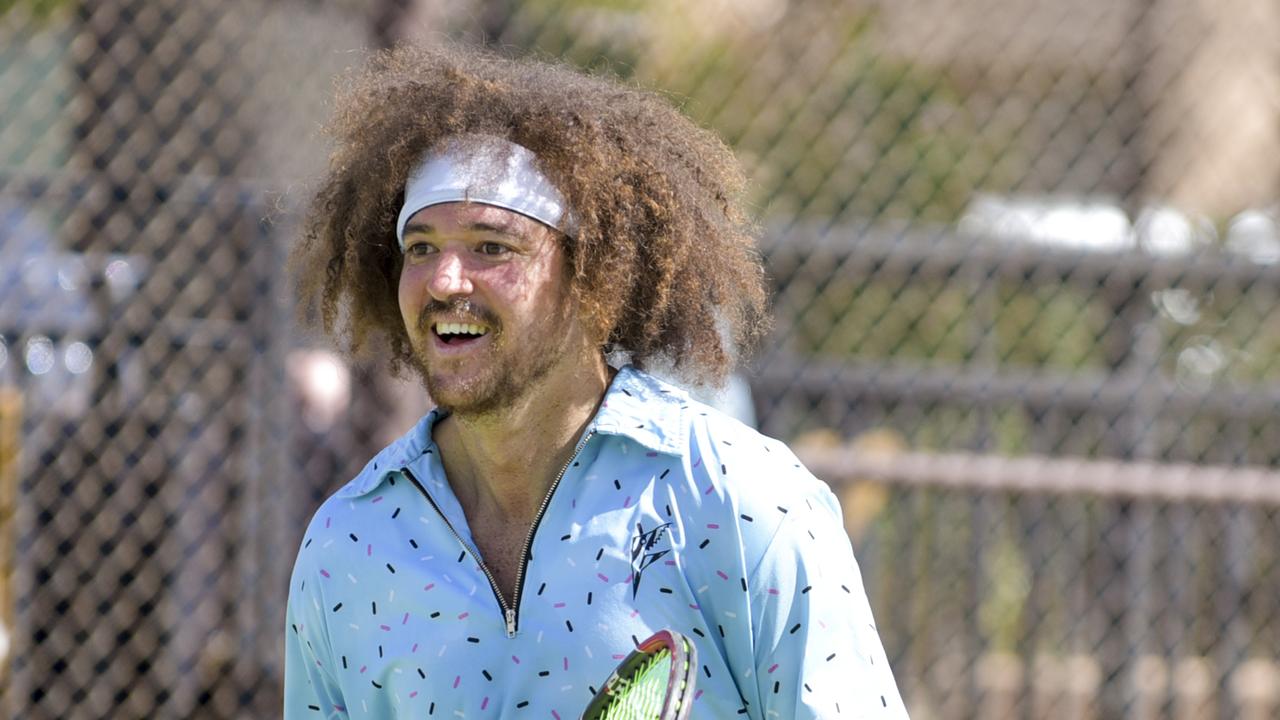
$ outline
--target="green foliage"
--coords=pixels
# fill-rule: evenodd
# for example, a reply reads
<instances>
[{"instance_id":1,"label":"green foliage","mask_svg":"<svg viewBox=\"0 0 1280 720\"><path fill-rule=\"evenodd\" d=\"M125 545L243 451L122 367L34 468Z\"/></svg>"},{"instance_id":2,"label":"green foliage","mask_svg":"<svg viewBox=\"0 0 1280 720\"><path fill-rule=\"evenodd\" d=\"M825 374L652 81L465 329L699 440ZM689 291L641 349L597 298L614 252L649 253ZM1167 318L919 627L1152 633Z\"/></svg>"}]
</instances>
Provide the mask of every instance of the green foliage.
<instances>
[{"instance_id":1,"label":"green foliage","mask_svg":"<svg viewBox=\"0 0 1280 720\"><path fill-rule=\"evenodd\" d=\"M526 0L519 5L513 24L521 28L527 36L520 38L520 45L534 48L547 56L557 58L593 72L605 72L615 77L630 78L643 49L634 36L610 31L616 27L623 27L645 7L642 0ZM529 27L521 27L526 19L539 24Z\"/></svg>"},{"instance_id":2,"label":"green foliage","mask_svg":"<svg viewBox=\"0 0 1280 720\"><path fill-rule=\"evenodd\" d=\"M979 624L991 650L1010 652L1015 651L1022 632L1022 624L1030 589L1030 572L1018 540L1008 529L1013 526L1013 522L1001 522L996 525L1001 528L1000 536L985 564L986 584L989 590L978 610Z\"/></svg>"},{"instance_id":3,"label":"green foliage","mask_svg":"<svg viewBox=\"0 0 1280 720\"><path fill-rule=\"evenodd\" d=\"M1106 365L1099 340L1111 319L1111 312L1100 299L1081 292L1071 287L1052 285L1030 286L1021 283L1001 289L995 320L995 335L998 356L1002 362L1025 367L1076 370L1089 367L1101 368Z\"/></svg>"},{"instance_id":4,"label":"green foliage","mask_svg":"<svg viewBox=\"0 0 1280 720\"><path fill-rule=\"evenodd\" d=\"M690 113L719 132L752 166L757 200L765 215L814 217L834 220L884 216L953 221L968 203L970 190L995 162L995 149L985 142L960 102L960 93L944 72L885 54L871 37L875 14L834 5L822 10L822 30L832 53L826 57L809 53L810 34L782 27L763 44L752 38L728 38L684 57L682 63L655 78L660 85L687 99ZM799 17L794 20L801 29L807 18Z\"/></svg>"},{"instance_id":5,"label":"green foliage","mask_svg":"<svg viewBox=\"0 0 1280 720\"><path fill-rule=\"evenodd\" d=\"M0 19L12 12L21 12L32 18L40 20L46 20L64 8L70 8L75 0L0 0Z\"/></svg>"}]
</instances>

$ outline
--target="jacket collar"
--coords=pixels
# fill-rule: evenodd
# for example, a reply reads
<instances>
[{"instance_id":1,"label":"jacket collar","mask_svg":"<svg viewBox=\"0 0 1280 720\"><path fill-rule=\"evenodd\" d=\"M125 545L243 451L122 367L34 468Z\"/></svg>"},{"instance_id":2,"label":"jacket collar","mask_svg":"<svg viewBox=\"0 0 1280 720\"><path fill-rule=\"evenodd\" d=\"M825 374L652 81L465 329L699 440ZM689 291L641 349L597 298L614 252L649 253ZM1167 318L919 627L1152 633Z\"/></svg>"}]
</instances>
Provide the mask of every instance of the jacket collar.
<instances>
[{"instance_id":1,"label":"jacket collar","mask_svg":"<svg viewBox=\"0 0 1280 720\"><path fill-rule=\"evenodd\" d=\"M685 391L631 366L620 368L609 387L593 421L588 426L588 432L625 437L654 452L677 455L687 446L687 422L685 416L690 407L690 398ZM416 423L413 428L375 455L358 475L335 494L339 497L352 498L367 494L377 487L391 474L397 472L418 458L435 444L431 436L432 426L445 415L437 409L433 409Z\"/></svg>"}]
</instances>

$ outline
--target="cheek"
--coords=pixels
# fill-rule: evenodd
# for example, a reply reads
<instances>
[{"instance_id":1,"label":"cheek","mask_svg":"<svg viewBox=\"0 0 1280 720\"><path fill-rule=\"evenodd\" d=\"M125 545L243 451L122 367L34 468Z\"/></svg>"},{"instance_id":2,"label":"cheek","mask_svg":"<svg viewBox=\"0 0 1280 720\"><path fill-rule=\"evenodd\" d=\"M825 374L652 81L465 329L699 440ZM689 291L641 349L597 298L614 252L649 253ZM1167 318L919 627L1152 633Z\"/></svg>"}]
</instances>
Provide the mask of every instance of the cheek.
<instances>
[{"instance_id":1,"label":"cheek","mask_svg":"<svg viewBox=\"0 0 1280 720\"><path fill-rule=\"evenodd\" d=\"M416 322L417 316L424 304L423 298L424 286L419 268L406 266L401 273L398 286L398 303L402 317L407 328L412 328Z\"/></svg>"}]
</instances>

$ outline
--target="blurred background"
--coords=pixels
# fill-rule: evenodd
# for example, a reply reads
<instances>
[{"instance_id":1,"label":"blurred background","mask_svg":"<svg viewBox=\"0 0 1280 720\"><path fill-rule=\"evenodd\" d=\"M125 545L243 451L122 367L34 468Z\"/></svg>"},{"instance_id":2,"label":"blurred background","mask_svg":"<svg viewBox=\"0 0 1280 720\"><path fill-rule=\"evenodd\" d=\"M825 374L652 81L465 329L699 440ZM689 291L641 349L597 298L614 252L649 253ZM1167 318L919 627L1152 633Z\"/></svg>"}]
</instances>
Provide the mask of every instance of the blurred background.
<instances>
[{"instance_id":1,"label":"blurred background","mask_svg":"<svg viewBox=\"0 0 1280 720\"><path fill-rule=\"evenodd\" d=\"M657 89L732 145L749 171L775 298L776 334L743 373L761 430L789 441L841 497L882 637L913 718L1265 718L1280 709L1280 283L1280 5L1273 0L106 0L0 0L0 709L12 718L268 718L280 714L284 594L291 563L312 509L425 410L425 396L374 369L348 367L294 327L282 263L326 144L318 134L335 74L394 41L466 38L518 54L534 51Z\"/></svg>"}]
</instances>

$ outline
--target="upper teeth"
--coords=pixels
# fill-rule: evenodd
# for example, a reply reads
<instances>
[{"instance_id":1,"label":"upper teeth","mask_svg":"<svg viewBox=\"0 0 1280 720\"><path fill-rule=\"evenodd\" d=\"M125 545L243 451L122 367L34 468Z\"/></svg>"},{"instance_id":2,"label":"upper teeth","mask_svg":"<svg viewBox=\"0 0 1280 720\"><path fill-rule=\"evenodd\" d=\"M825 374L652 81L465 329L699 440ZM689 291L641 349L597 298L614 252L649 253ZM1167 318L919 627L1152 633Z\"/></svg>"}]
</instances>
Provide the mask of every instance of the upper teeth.
<instances>
[{"instance_id":1,"label":"upper teeth","mask_svg":"<svg viewBox=\"0 0 1280 720\"><path fill-rule=\"evenodd\" d=\"M441 335L450 334L459 334L482 335L486 334L487 330L481 326L473 324L463 323L436 323L436 332Z\"/></svg>"}]
</instances>

